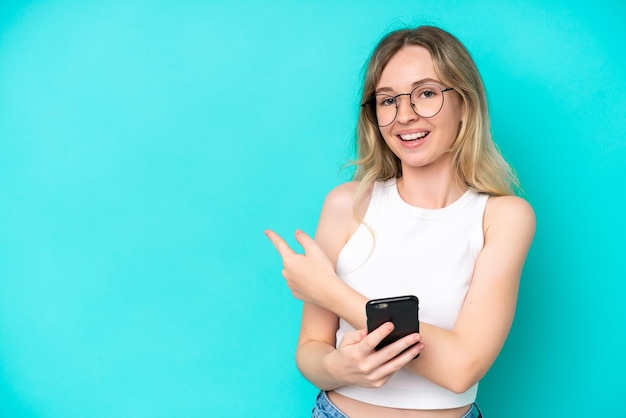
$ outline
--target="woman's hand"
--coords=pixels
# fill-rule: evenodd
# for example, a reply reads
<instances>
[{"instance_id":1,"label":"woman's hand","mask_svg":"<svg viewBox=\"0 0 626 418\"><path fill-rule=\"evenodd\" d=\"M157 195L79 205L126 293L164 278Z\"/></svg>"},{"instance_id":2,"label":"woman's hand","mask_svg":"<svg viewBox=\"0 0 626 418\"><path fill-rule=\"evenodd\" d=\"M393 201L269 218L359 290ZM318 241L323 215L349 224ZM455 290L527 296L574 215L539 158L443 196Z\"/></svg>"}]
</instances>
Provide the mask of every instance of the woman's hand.
<instances>
[{"instance_id":1,"label":"woman's hand","mask_svg":"<svg viewBox=\"0 0 626 418\"><path fill-rule=\"evenodd\" d=\"M275 247L283 260L283 269L282 274L294 297L301 300L323 306L328 299L325 292L341 282L335 273L333 265L316 242L304 232L298 230L295 235L298 242L304 249L304 254L299 254L293 251L285 241L277 234L268 229L265 233Z\"/></svg>"},{"instance_id":2,"label":"woman's hand","mask_svg":"<svg viewBox=\"0 0 626 418\"><path fill-rule=\"evenodd\" d=\"M327 363L327 369L334 375L336 380L346 385L355 385L370 388L380 388L389 380L394 373L403 367L417 356L425 345L420 342L421 336L417 334L411 334L385 347L379 351L375 351L375 347L393 330L393 323L387 322L369 334L365 329L346 333L337 349L329 354L326 359Z\"/></svg>"}]
</instances>

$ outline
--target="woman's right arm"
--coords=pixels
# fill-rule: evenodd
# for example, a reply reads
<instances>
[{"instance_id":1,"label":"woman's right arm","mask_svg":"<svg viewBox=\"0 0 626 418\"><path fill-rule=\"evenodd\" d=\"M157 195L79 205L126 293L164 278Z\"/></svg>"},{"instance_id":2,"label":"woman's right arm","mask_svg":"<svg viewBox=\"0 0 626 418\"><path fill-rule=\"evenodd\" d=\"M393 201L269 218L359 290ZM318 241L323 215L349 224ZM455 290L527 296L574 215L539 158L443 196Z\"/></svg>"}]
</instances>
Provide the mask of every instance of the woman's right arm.
<instances>
[{"instance_id":1,"label":"woman's right arm","mask_svg":"<svg viewBox=\"0 0 626 418\"><path fill-rule=\"evenodd\" d=\"M354 385L372 388L382 387L394 373L414 359L423 347L418 334L409 335L379 351L373 350L393 329L393 324L387 323L368 334L364 329L346 333L337 350L334 345L337 320L336 315L314 304L304 303L301 329L296 356L296 363L303 376L321 390L332 390L345 385Z\"/></svg>"},{"instance_id":2,"label":"woman's right arm","mask_svg":"<svg viewBox=\"0 0 626 418\"><path fill-rule=\"evenodd\" d=\"M336 314L310 301L304 300L301 325L296 356L297 366L304 377L320 389L330 390L349 384L367 387L380 387L398 370L402 368L418 354L423 347L417 334L410 335L379 351L373 349L393 328L392 324L385 324L368 335L365 329L347 333L336 350L336 333L340 321ZM318 257L327 261L314 265L318 270L322 264L324 272L313 269L310 274L321 275L334 274L338 254L359 225L354 215L353 204L357 183L345 183L331 191L325 200L316 233L315 240L321 252ZM293 252L282 239L269 230L268 236L276 246L283 259L285 266L284 274L291 270L290 265L305 262L307 258ZM341 281L334 281L334 287L347 286ZM339 295L344 289L335 289ZM365 207L362 207L360 216L364 214ZM316 258L316 254L306 254ZM285 277L289 283L288 273Z\"/></svg>"}]
</instances>

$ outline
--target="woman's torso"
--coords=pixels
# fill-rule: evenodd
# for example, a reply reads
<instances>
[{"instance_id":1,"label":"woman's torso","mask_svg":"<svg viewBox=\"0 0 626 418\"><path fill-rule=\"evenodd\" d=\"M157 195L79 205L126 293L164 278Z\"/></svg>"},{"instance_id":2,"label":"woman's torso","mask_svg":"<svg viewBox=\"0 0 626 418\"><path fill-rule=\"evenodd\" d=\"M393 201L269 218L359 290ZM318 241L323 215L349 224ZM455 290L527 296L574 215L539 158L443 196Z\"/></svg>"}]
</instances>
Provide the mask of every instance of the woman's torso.
<instances>
[{"instance_id":1,"label":"woman's torso","mask_svg":"<svg viewBox=\"0 0 626 418\"><path fill-rule=\"evenodd\" d=\"M369 298L415 294L420 297L420 319L444 328L451 329L457 317L470 281L475 259L483 243L482 219L486 198L469 192L451 205L439 210L428 210L412 207L401 200L397 191L395 180L375 185L370 201L364 214L365 223L374 230L369 231L361 225L353 231L350 238L338 256L337 272L346 282ZM382 406L387 400L383 397L368 399L370 394L355 387L343 388L329 394L332 401L350 416L390 416L422 418L434 418L461 417L475 398L476 386L463 396L457 396L405 370L401 370L397 379L402 386L407 381L417 393L431 393L430 399L419 402L395 400L388 403L402 406L396 407ZM438 262L432 262L434 247L447 252L450 239L458 243L460 265L437 277ZM412 266L416 261L404 245L404 237L398 244L402 251L394 250L395 233L411 236L422 234L430 240L437 240L440 232L445 235L440 243L408 241L411 248L416 248L418 260L420 251L429 259ZM364 276L381 278L385 284L360 282ZM341 340L343 334L351 329L343 320L336 341ZM408 276L408 280L390 280L385 273L402 278ZM377 245L382 253L371 253L369 247ZM407 231L403 227L404 218L411 225ZM375 238L369 243L366 234L373 233ZM441 279L437 284L429 285L436 277ZM389 234L387 229L403 229ZM418 272L419 279L411 276L413 271ZM389 385L388 392L395 391L394 385ZM472 211L468 216L462 215L463 211ZM441 229L447 221L451 225ZM408 381L415 378L417 385ZM459 281L453 278L460 273ZM399 219L400 224L394 222L395 217ZM457 241L455 233L461 237Z\"/></svg>"}]
</instances>

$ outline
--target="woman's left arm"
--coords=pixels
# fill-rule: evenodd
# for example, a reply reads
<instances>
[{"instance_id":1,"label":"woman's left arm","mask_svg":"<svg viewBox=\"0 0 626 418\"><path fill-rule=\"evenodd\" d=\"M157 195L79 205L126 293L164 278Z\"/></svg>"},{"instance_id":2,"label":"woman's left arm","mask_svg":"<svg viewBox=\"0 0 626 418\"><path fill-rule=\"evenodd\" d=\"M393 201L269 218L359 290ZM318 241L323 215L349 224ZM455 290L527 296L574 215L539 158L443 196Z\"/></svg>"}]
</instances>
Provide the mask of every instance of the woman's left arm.
<instances>
[{"instance_id":1,"label":"woman's left arm","mask_svg":"<svg viewBox=\"0 0 626 418\"><path fill-rule=\"evenodd\" d=\"M535 232L535 215L529 204L523 199L512 196L490 197L484 216L484 245L478 257L470 286L458 318L452 330L447 330L427 324L420 324L422 339L425 346L421 353L420 358L410 363L407 368L439 385L458 393L464 392L481 379L495 361L509 333L515 312L521 272Z\"/></svg>"}]
</instances>

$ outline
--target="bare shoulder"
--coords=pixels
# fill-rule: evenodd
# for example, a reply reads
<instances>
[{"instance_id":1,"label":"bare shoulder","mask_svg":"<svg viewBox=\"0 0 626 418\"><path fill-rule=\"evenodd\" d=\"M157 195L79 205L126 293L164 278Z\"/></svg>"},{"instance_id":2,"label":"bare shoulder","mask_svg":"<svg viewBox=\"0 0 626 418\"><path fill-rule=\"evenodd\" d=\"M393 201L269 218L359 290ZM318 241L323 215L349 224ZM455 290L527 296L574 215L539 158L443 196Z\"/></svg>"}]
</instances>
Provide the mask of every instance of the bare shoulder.
<instances>
[{"instance_id":1,"label":"bare shoulder","mask_svg":"<svg viewBox=\"0 0 626 418\"><path fill-rule=\"evenodd\" d=\"M362 217L369 201L369 197L371 186L366 190L361 202L355 207L355 202L360 184L358 181L351 181L339 185L330 191L325 199L323 211L330 212L342 217L354 217L356 208L356 215Z\"/></svg>"},{"instance_id":2,"label":"bare shoulder","mask_svg":"<svg viewBox=\"0 0 626 418\"><path fill-rule=\"evenodd\" d=\"M508 234L515 233L525 238L529 241L533 239L536 223L534 210L531 206L525 199L515 196L493 196L489 198L486 206L484 219L485 235L502 232Z\"/></svg>"},{"instance_id":3,"label":"bare shoulder","mask_svg":"<svg viewBox=\"0 0 626 418\"><path fill-rule=\"evenodd\" d=\"M331 190L326 197L322 209L315 238L330 259L334 262L339 251L357 229L364 214L367 206L369 190L361 201L355 207L355 201L358 191L360 183L355 181L351 181L340 185Z\"/></svg>"},{"instance_id":4,"label":"bare shoulder","mask_svg":"<svg viewBox=\"0 0 626 418\"><path fill-rule=\"evenodd\" d=\"M342 207L347 205L351 205L355 196L359 183L355 181L351 181L339 185L332 189L327 195L325 201L325 205L338 206Z\"/></svg>"}]
</instances>

